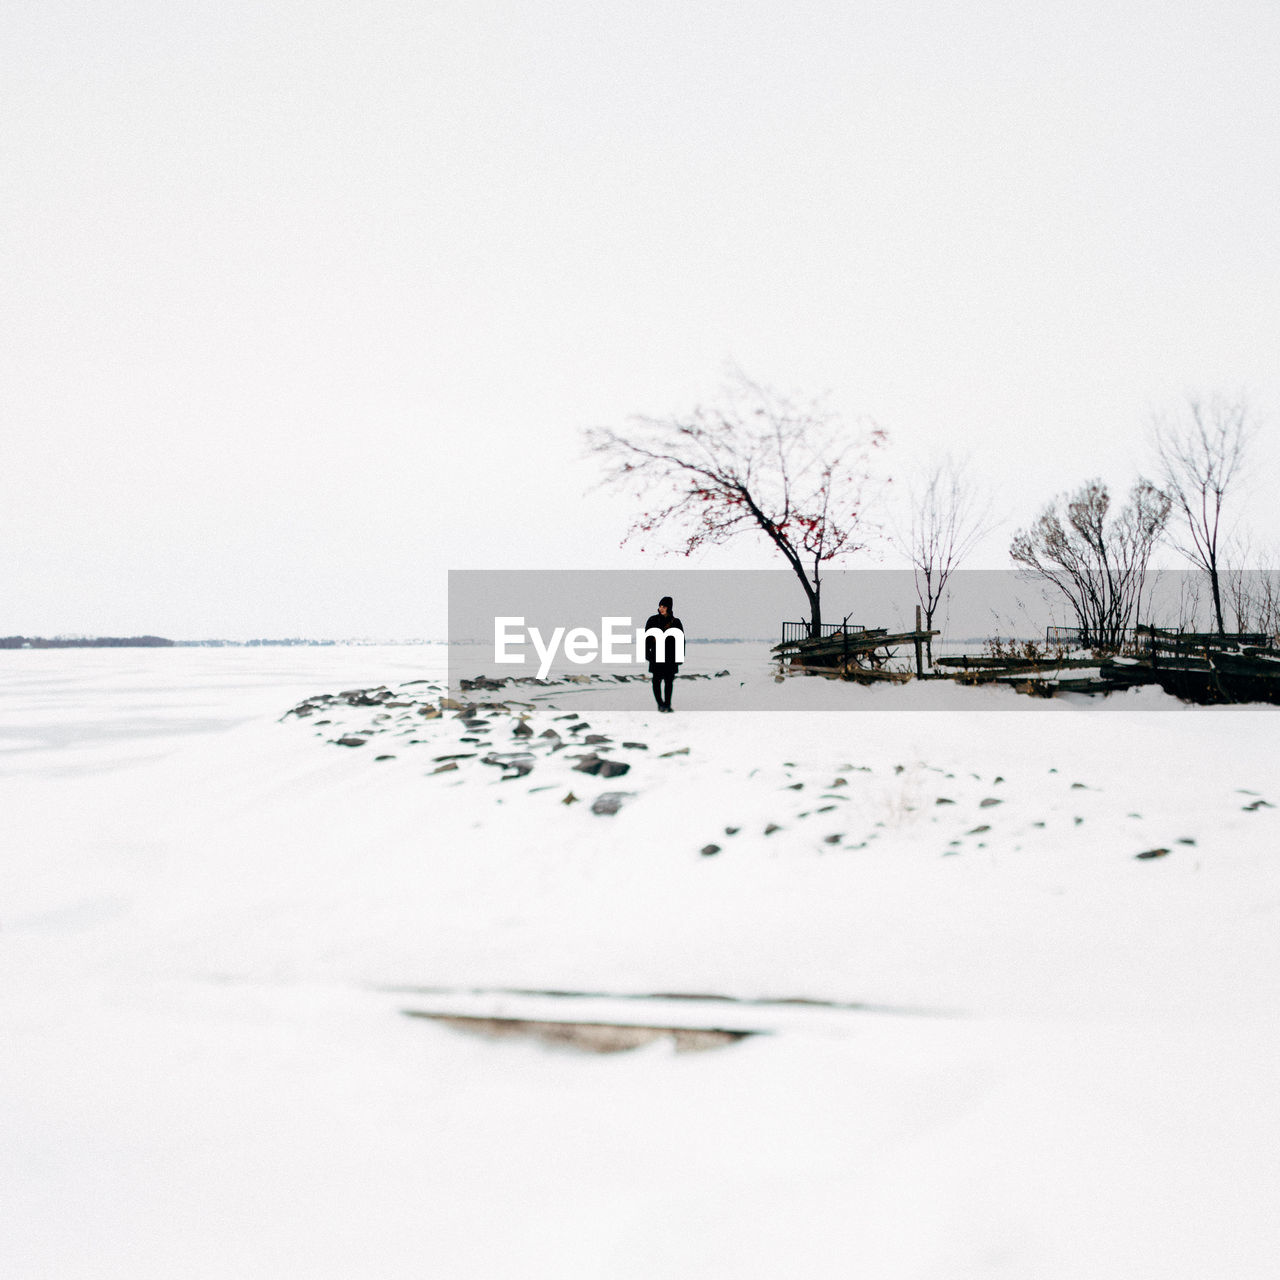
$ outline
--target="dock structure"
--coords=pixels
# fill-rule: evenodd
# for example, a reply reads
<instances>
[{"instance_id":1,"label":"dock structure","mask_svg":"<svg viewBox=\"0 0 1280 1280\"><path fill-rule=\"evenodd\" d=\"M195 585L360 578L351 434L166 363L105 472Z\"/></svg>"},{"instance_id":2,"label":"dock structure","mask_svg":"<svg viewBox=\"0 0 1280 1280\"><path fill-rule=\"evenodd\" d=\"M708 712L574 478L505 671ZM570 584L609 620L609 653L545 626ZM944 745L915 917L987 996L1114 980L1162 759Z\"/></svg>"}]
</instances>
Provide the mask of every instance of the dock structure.
<instances>
[{"instance_id":1,"label":"dock structure","mask_svg":"<svg viewBox=\"0 0 1280 1280\"><path fill-rule=\"evenodd\" d=\"M1002 684L1023 693L1046 697L1067 693L1106 694L1154 684L1182 700L1205 704L1256 702L1280 704L1280 637L1251 633L1188 632L1141 625L1135 629L1129 655L1069 656L1062 652L1032 656L958 655L938 658L928 678L950 679L965 684ZM906 682L913 672L891 662L903 646L915 648L915 677L923 677L923 646L940 631L921 628L918 617L915 629L896 632L842 622L821 626L815 635L807 623L784 623L782 642L771 651L793 671L864 682Z\"/></svg>"},{"instance_id":2,"label":"dock structure","mask_svg":"<svg viewBox=\"0 0 1280 1280\"><path fill-rule=\"evenodd\" d=\"M1262 702L1280 705L1280 645L1277 637L1259 633L1184 632L1146 625L1135 628L1140 647L1137 656L1131 659L1108 659L1102 664L1102 679L1155 684L1177 697L1200 704Z\"/></svg>"},{"instance_id":3,"label":"dock structure","mask_svg":"<svg viewBox=\"0 0 1280 1280\"><path fill-rule=\"evenodd\" d=\"M1261 702L1280 704L1280 648L1276 638L1256 633L1186 632L1145 625L1135 628L1125 653L1096 653L1090 657L1069 657L1061 653L1035 658L956 655L938 659L937 666L945 668L952 679L968 684L992 683L1008 685L1020 692L1048 696L1064 693L1106 694L1152 684L1183 700L1203 704Z\"/></svg>"},{"instance_id":4,"label":"dock structure","mask_svg":"<svg viewBox=\"0 0 1280 1280\"><path fill-rule=\"evenodd\" d=\"M917 626L912 630L892 633L886 628L870 628L845 622L821 626L815 636L807 623L783 623L783 641L773 647L773 652L793 669L852 680L902 682L911 678L910 672L888 666L899 648L910 644L914 650L916 676L923 676L923 647L939 631L922 629L917 608Z\"/></svg>"}]
</instances>

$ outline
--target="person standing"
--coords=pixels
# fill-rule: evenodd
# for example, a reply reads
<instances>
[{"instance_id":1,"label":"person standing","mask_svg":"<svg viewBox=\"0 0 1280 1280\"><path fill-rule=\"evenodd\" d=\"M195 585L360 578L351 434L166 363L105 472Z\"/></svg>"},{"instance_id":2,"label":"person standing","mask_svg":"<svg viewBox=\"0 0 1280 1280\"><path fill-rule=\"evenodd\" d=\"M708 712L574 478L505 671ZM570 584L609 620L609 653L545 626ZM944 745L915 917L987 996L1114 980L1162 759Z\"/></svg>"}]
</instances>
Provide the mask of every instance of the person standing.
<instances>
[{"instance_id":1,"label":"person standing","mask_svg":"<svg viewBox=\"0 0 1280 1280\"><path fill-rule=\"evenodd\" d=\"M676 660L676 637L663 635L661 645L657 635L645 634L645 655L651 675L653 692L659 712L672 712L671 701L674 682L679 664ZM684 631L681 621L673 615L673 599L669 596L665 596L659 601L657 613L649 618L645 625L646 633L656 632Z\"/></svg>"}]
</instances>

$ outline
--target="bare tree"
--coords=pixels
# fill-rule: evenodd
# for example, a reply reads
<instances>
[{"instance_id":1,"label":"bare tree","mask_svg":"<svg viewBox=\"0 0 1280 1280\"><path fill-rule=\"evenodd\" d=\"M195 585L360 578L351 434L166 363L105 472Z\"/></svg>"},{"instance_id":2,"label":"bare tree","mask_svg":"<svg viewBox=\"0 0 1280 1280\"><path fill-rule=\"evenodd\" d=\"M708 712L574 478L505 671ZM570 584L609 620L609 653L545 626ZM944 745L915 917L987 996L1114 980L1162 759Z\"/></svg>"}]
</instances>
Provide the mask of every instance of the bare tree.
<instances>
[{"instance_id":1,"label":"bare tree","mask_svg":"<svg viewBox=\"0 0 1280 1280\"><path fill-rule=\"evenodd\" d=\"M1017 532L1009 549L1013 560L1046 580L1066 598L1083 633L1084 644L1100 648L1118 648L1131 618L1136 618L1152 552L1168 521L1171 505L1169 497L1144 478L1131 488L1128 504L1109 522L1110 494L1100 479L1085 483L1072 495L1063 495L1046 506L1030 529ZM1065 501L1065 521L1058 507Z\"/></svg>"},{"instance_id":2,"label":"bare tree","mask_svg":"<svg viewBox=\"0 0 1280 1280\"><path fill-rule=\"evenodd\" d=\"M1205 400L1191 396L1182 415L1157 418L1153 425L1154 443L1163 474L1164 486L1181 518L1182 534L1172 540L1179 552L1209 575L1215 625L1220 635L1225 633L1219 550L1225 531L1222 526L1224 504L1241 476L1248 447L1257 427L1246 401L1215 396Z\"/></svg>"},{"instance_id":3,"label":"bare tree","mask_svg":"<svg viewBox=\"0 0 1280 1280\"><path fill-rule=\"evenodd\" d=\"M1280 630L1280 560L1275 548L1256 555L1246 534L1229 540L1226 551L1230 566L1223 570L1224 593L1233 614L1236 630L1241 633L1250 632L1275 636Z\"/></svg>"},{"instance_id":4,"label":"bare tree","mask_svg":"<svg viewBox=\"0 0 1280 1280\"><path fill-rule=\"evenodd\" d=\"M1184 632L1195 632L1200 630L1202 600L1201 591L1203 580L1200 576L1180 571L1177 576L1179 591L1177 606L1177 630Z\"/></svg>"},{"instance_id":5,"label":"bare tree","mask_svg":"<svg viewBox=\"0 0 1280 1280\"><path fill-rule=\"evenodd\" d=\"M684 414L666 417L633 416L624 431L598 427L587 432L588 444L606 465L606 482L656 496L657 504L634 521L624 540L654 534L684 555L749 532L763 534L796 574L809 604L811 634L818 634L821 623L822 572L830 563L866 548L869 532L865 512L871 455L886 439L878 427L852 432L820 400L796 401L735 371L721 398Z\"/></svg>"},{"instance_id":6,"label":"bare tree","mask_svg":"<svg viewBox=\"0 0 1280 1280\"><path fill-rule=\"evenodd\" d=\"M925 629L932 631L934 615L953 572L989 527L990 503L969 476L966 464L948 455L925 466L908 485L909 524L896 538L899 549L909 558L913 568L917 594L925 619ZM927 642L929 660L932 664L932 639Z\"/></svg>"}]
</instances>

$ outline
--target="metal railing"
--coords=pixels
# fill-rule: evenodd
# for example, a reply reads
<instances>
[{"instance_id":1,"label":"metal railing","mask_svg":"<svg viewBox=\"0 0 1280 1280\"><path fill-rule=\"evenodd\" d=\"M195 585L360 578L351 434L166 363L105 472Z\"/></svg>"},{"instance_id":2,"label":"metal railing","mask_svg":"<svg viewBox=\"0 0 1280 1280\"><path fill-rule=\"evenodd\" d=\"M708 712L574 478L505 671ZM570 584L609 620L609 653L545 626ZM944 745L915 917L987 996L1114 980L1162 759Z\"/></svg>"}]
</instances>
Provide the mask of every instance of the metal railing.
<instances>
[{"instance_id":1,"label":"metal railing","mask_svg":"<svg viewBox=\"0 0 1280 1280\"><path fill-rule=\"evenodd\" d=\"M782 624L782 644L789 644L810 638L813 634L809 622L784 622ZM863 625L841 622L820 624L817 635L822 639L843 634L861 634L867 629Z\"/></svg>"},{"instance_id":2,"label":"metal railing","mask_svg":"<svg viewBox=\"0 0 1280 1280\"><path fill-rule=\"evenodd\" d=\"M1177 657L1185 656L1206 655L1211 651L1233 650L1251 647L1266 647L1272 638L1264 633L1230 632L1221 635L1215 632L1194 632L1139 626L1137 630L1139 641L1150 654L1171 654Z\"/></svg>"},{"instance_id":3,"label":"metal railing","mask_svg":"<svg viewBox=\"0 0 1280 1280\"><path fill-rule=\"evenodd\" d=\"M1051 626L1046 628L1045 643L1049 649L1102 648L1127 653L1157 652L1191 653L1210 648L1238 648L1246 646L1260 646L1269 643L1269 637L1262 633L1229 632L1221 636L1214 632L1192 632L1171 628L1158 628L1145 624L1117 632L1104 646L1083 627Z\"/></svg>"}]
</instances>

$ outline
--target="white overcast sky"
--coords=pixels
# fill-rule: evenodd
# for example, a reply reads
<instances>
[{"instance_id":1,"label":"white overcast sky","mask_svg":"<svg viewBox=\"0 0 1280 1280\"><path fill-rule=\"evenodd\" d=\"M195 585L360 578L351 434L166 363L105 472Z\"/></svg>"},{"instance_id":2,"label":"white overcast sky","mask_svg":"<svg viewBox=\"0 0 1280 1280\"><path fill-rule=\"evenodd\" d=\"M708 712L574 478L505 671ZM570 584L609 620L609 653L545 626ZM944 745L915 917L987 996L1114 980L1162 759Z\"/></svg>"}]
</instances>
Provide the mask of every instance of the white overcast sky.
<instances>
[{"instance_id":1,"label":"white overcast sky","mask_svg":"<svg viewBox=\"0 0 1280 1280\"><path fill-rule=\"evenodd\" d=\"M580 450L583 426L684 407L716 389L728 360L783 388L823 391L890 431L894 472L938 446L970 453L1007 519L976 563L1003 568L1009 533L1054 493L1097 473L1124 488L1143 465L1148 414L1196 389L1246 390L1272 423L1255 450L1253 518L1265 528L1276 480L1280 368L1280 8L1273 0L893 3L340 0L9 2L0 13L4 273L0 299L0 634L439 635L448 568L599 568L663 564L617 546L631 510L625 498L587 491L596 471ZM699 566L774 567L763 547L703 555Z\"/></svg>"}]
</instances>

